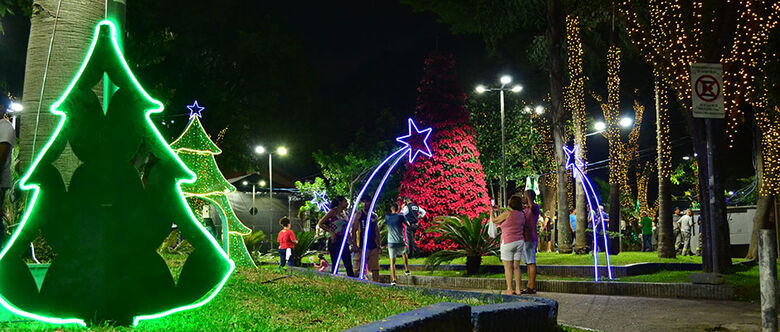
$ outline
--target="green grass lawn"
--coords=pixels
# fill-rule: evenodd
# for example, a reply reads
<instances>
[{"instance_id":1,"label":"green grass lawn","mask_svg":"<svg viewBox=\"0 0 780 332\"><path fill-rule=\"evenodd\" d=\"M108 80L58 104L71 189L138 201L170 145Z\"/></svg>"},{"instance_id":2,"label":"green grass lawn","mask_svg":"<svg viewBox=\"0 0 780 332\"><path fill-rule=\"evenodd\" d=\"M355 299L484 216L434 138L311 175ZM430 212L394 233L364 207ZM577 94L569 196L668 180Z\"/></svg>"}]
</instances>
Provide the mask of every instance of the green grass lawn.
<instances>
[{"instance_id":1,"label":"green grass lawn","mask_svg":"<svg viewBox=\"0 0 780 332\"><path fill-rule=\"evenodd\" d=\"M443 297L424 295L418 291L398 288L387 288L335 279L295 275L287 277L271 268L264 268L259 270L242 270L235 272L219 295L204 307L178 313L156 320L142 322L137 328L102 326L91 328L95 331L215 331L238 330L265 331L337 331L363 324L396 314L443 301L482 304L478 299L458 301ZM72 326L59 326L36 322L19 323L0 323L0 330L17 331L66 331L87 330Z\"/></svg>"}]
</instances>

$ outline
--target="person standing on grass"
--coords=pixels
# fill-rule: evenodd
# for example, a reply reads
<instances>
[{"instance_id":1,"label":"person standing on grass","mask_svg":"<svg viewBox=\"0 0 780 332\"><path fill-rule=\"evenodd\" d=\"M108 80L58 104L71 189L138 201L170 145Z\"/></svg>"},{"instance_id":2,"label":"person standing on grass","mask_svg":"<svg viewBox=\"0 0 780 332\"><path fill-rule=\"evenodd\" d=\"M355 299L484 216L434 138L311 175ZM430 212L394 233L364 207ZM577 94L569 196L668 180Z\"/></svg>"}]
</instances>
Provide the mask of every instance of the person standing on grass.
<instances>
[{"instance_id":1,"label":"person standing on grass","mask_svg":"<svg viewBox=\"0 0 780 332\"><path fill-rule=\"evenodd\" d=\"M409 276L410 274L408 259L407 246L405 238L405 231L406 221L403 215L399 214L399 207L397 203L392 203L390 209L390 213L386 215L386 222L388 233L387 238L388 248L388 252L390 260L391 285L397 285L396 268L396 258L402 256L406 275Z\"/></svg>"},{"instance_id":2,"label":"person standing on grass","mask_svg":"<svg viewBox=\"0 0 780 332\"><path fill-rule=\"evenodd\" d=\"M371 195L366 195L361 198L363 206L356 214L350 234L349 240L352 241L354 274L359 277L361 269L368 269L371 273L373 281L379 281L379 257L381 253L381 247L379 235L379 229L377 221L378 216L369 211L372 199ZM361 266L363 258L363 247L365 244L365 266ZM368 226L368 236L367 241L363 239ZM369 214L371 217L371 221L367 223Z\"/></svg>"},{"instance_id":3,"label":"person standing on grass","mask_svg":"<svg viewBox=\"0 0 780 332\"><path fill-rule=\"evenodd\" d=\"M523 232L525 221L525 216L522 197L512 195L509 199L507 204L511 209L493 218L494 223L502 229L501 235L500 254L502 262L504 266L507 289L501 292L505 295L516 295L521 293L520 285L522 280L522 272L520 266L522 258L523 248ZM515 280L515 286L514 291L512 286L513 276Z\"/></svg>"},{"instance_id":4,"label":"person standing on grass","mask_svg":"<svg viewBox=\"0 0 780 332\"><path fill-rule=\"evenodd\" d=\"M572 243L573 245L576 241L575 236L576 238L576 226L577 228L576 221L576 210L572 210L569 216L570 227L572 235Z\"/></svg>"},{"instance_id":5,"label":"person standing on grass","mask_svg":"<svg viewBox=\"0 0 780 332\"><path fill-rule=\"evenodd\" d=\"M545 235L543 241L546 245L546 252L552 252L552 240L551 242L552 237L553 225L552 218L548 216L546 216L545 218L544 216L544 221L543 226L545 231Z\"/></svg>"},{"instance_id":6,"label":"person standing on grass","mask_svg":"<svg viewBox=\"0 0 780 332\"><path fill-rule=\"evenodd\" d=\"M408 253L409 257L415 257L417 250L415 239L415 233L418 227L418 223L419 219L424 218L426 214L425 210L415 204L410 197L405 197L403 206L400 213L404 216L408 224L407 229Z\"/></svg>"},{"instance_id":7,"label":"person standing on grass","mask_svg":"<svg viewBox=\"0 0 780 332\"><path fill-rule=\"evenodd\" d=\"M675 250L677 254L680 254L682 247L682 238L679 221L681 217L681 213L679 208L675 206L674 212L672 218L673 229L673 233L675 238Z\"/></svg>"},{"instance_id":8,"label":"person standing on grass","mask_svg":"<svg viewBox=\"0 0 780 332\"><path fill-rule=\"evenodd\" d=\"M642 252L652 252L653 250L652 240L653 230L653 223L651 218L647 216L647 212L642 212L641 215L640 224L642 231L642 237L643 243Z\"/></svg>"},{"instance_id":9,"label":"person standing on grass","mask_svg":"<svg viewBox=\"0 0 780 332\"><path fill-rule=\"evenodd\" d=\"M279 245L280 264L279 269L281 270L286 265L290 267L294 266L294 248L298 241L297 240L294 233L290 228L291 225L289 217L282 217L279 222L283 229L278 234L277 241Z\"/></svg>"},{"instance_id":10,"label":"person standing on grass","mask_svg":"<svg viewBox=\"0 0 780 332\"><path fill-rule=\"evenodd\" d=\"M520 294L535 294L536 264L536 252L538 241L537 223L541 213L539 205L535 203L536 193L532 190L526 190L523 197L525 221L523 229L523 260L527 266L528 280L526 287Z\"/></svg>"},{"instance_id":11,"label":"person standing on grass","mask_svg":"<svg viewBox=\"0 0 780 332\"><path fill-rule=\"evenodd\" d=\"M682 255L688 256L692 255L691 249L691 232L693 228L693 213L689 208L684 215L679 220L682 237L682 241L683 245Z\"/></svg>"},{"instance_id":12,"label":"person standing on grass","mask_svg":"<svg viewBox=\"0 0 780 332\"><path fill-rule=\"evenodd\" d=\"M349 250L345 250L339 258L339 253L346 231L347 217L344 211L347 206L347 199L343 196L338 196L330 201L330 210L318 221L318 227L328 233L329 235L327 248L330 256L332 265L336 266L338 261L341 260L348 276L354 277L352 265L352 261Z\"/></svg>"}]
</instances>

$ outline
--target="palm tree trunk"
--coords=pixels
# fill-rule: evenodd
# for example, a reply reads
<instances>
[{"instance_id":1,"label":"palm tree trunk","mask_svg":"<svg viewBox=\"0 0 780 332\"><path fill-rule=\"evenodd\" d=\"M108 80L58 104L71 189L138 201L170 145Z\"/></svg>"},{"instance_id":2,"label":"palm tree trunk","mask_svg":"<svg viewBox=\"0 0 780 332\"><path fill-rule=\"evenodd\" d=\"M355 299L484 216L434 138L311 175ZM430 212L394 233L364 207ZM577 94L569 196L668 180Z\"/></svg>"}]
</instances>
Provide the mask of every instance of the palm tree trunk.
<instances>
[{"instance_id":1,"label":"palm tree trunk","mask_svg":"<svg viewBox=\"0 0 780 332\"><path fill-rule=\"evenodd\" d=\"M20 158L23 169L29 166L33 157L44 145L52 134L60 117L49 114L49 107L61 95L76 73L82 62L92 39L95 25L104 17L104 0L65 1L51 0L35 0L33 6L25 72L23 104L25 112L21 113L20 124ZM54 165L58 168L67 184L79 162L68 145ZM49 49L56 21L56 28L50 54ZM102 90L96 94L102 98ZM60 5L57 18L58 5Z\"/></svg>"},{"instance_id":2,"label":"palm tree trunk","mask_svg":"<svg viewBox=\"0 0 780 332\"><path fill-rule=\"evenodd\" d=\"M482 259L482 256L467 256L466 259L466 275L470 275L478 274Z\"/></svg>"}]
</instances>

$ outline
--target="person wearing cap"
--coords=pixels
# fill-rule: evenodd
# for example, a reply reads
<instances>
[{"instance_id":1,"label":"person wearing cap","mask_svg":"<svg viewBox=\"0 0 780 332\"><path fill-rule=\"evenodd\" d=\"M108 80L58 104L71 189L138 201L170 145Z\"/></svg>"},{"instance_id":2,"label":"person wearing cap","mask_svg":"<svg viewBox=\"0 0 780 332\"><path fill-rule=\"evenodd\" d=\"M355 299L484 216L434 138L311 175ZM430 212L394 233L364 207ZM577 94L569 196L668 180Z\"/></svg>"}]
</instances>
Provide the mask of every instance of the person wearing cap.
<instances>
[{"instance_id":1,"label":"person wearing cap","mask_svg":"<svg viewBox=\"0 0 780 332\"><path fill-rule=\"evenodd\" d=\"M0 95L0 207L4 204L6 194L12 186L12 175L11 170L13 150L15 143L15 131L10 121L5 116L7 110L10 106L10 99L5 95ZM5 243L5 224L1 221L5 219L4 211L0 209L0 235L0 244Z\"/></svg>"}]
</instances>

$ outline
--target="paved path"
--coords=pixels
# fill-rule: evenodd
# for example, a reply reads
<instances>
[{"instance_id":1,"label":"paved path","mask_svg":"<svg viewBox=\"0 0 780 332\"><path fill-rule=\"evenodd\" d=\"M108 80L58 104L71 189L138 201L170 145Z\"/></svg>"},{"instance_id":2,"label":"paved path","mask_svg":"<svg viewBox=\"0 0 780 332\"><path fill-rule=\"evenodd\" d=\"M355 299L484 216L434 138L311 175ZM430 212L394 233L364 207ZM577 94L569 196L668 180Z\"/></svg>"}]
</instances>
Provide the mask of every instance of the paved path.
<instances>
[{"instance_id":1,"label":"paved path","mask_svg":"<svg viewBox=\"0 0 780 332\"><path fill-rule=\"evenodd\" d=\"M558 319L561 323L608 331L732 331L760 331L760 305L751 303L731 301L675 299L557 293L541 293L538 295L559 301L559 312Z\"/></svg>"},{"instance_id":2,"label":"paved path","mask_svg":"<svg viewBox=\"0 0 780 332\"><path fill-rule=\"evenodd\" d=\"M630 331L739 331L745 332L760 331L760 304L734 301L697 300L598 295L539 292L536 296L553 299L559 302L559 310L558 323L611 332Z\"/></svg>"}]
</instances>

